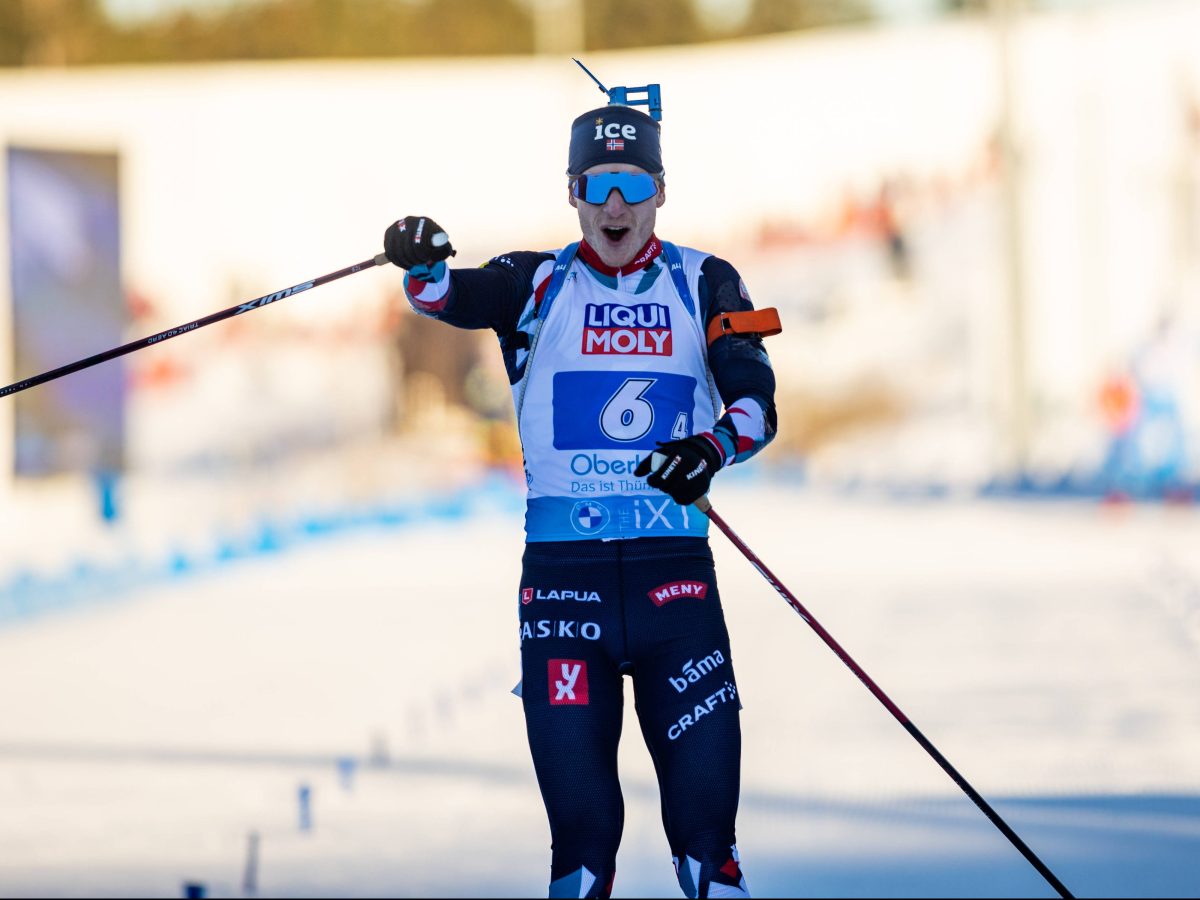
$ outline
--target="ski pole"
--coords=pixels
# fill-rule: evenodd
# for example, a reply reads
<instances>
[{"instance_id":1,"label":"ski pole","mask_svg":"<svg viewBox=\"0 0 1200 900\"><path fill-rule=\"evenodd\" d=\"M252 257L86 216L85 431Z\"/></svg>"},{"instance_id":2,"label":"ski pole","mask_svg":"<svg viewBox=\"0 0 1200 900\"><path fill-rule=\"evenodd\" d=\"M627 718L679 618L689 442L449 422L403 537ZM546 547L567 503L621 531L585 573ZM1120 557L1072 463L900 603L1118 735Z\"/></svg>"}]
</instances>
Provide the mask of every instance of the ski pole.
<instances>
[{"instance_id":1,"label":"ski pole","mask_svg":"<svg viewBox=\"0 0 1200 900\"><path fill-rule=\"evenodd\" d=\"M0 388L0 397L7 396L101 363L240 314L250 311L369 268L387 263L386 254L380 253L373 258L285 289L248 301L177 327L137 340Z\"/></svg>"},{"instance_id":2,"label":"ski pole","mask_svg":"<svg viewBox=\"0 0 1200 900\"><path fill-rule=\"evenodd\" d=\"M965 779L781 582L733 531L712 507L705 495L694 503L731 541L770 584L851 670L868 689L930 755L1054 889L1063 899L1073 897L1066 887L987 802Z\"/></svg>"}]
</instances>

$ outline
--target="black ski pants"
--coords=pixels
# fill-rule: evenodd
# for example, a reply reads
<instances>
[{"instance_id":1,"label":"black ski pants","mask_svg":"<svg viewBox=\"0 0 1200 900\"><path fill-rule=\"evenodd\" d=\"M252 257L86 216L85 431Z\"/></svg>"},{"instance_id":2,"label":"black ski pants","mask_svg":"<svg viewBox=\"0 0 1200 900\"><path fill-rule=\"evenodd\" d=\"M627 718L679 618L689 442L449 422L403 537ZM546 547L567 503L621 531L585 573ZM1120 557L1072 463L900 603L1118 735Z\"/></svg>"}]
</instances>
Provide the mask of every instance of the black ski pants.
<instances>
[{"instance_id":1,"label":"black ski pants","mask_svg":"<svg viewBox=\"0 0 1200 900\"><path fill-rule=\"evenodd\" d=\"M726 897L745 890L734 845L740 762L739 700L710 548L704 537L529 543L524 554L519 606L522 668L522 696L530 748L552 833L551 896L607 896L611 890L624 813L617 763L623 711L623 675L632 677L636 713L658 777L663 822L681 886L687 896L707 896L710 884L724 884Z\"/></svg>"}]
</instances>

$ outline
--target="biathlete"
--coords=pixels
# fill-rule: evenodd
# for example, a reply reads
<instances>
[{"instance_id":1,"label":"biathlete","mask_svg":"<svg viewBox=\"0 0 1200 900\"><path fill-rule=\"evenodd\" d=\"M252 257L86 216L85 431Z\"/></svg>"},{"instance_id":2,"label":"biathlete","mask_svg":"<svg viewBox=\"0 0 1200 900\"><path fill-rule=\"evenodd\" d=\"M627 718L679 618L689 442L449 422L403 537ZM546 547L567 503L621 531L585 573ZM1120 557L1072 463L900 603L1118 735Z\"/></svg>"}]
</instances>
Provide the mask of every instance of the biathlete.
<instances>
[{"instance_id":1,"label":"biathlete","mask_svg":"<svg viewBox=\"0 0 1200 900\"><path fill-rule=\"evenodd\" d=\"M631 106L609 105L582 114L572 123L568 159L568 202L577 209L583 239L555 252L506 252L477 269L450 269L445 262L454 252L445 231L428 217L409 216L386 228L386 258L407 271L404 290L415 311L456 327L496 331L512 388L527 480L526 542L518 603L523 705L532 756L552 835L550 897L607 897L612 889L624 811L617 767L625 675L632 677L638 717L659 781L663 822L681 888L688 897L749 896L735 844L740 768L739 694L708 541L708 518L693 507L720 468L749 459L770 442L776 431L775 380L761 337L779 330L775 310L754 310L737 270L721 258L661 241L654 233L657 210L667 200L658 121Z\"/></svg>"}]
</instances>

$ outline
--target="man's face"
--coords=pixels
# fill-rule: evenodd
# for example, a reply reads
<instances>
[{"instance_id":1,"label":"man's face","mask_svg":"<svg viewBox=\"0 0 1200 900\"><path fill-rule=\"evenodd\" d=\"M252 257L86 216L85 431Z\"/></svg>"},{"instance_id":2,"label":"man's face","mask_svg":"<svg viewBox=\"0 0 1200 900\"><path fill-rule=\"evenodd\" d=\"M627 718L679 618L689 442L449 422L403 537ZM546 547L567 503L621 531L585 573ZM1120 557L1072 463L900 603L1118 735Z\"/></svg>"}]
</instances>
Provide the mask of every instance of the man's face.
<instances>
[{"instance_id":1,"label":"man's face","mask_svg":"<svg viewBox=\"0 0 1200 900\"><path fill-rule=\"evenodd\" d=\"M577 208L583 237L607 265L618 268L630 262L649 238L655 227L657 210L665 201L665 186L660 184L656 196L635 204L626 203L620 192L614 189L603 204L592 204L573 196L568 185L569 203ZM621 163L606 164L590 167L582 174L621 173L644 174L644 170L633 165Z\"/></svg>"}]
</instances>

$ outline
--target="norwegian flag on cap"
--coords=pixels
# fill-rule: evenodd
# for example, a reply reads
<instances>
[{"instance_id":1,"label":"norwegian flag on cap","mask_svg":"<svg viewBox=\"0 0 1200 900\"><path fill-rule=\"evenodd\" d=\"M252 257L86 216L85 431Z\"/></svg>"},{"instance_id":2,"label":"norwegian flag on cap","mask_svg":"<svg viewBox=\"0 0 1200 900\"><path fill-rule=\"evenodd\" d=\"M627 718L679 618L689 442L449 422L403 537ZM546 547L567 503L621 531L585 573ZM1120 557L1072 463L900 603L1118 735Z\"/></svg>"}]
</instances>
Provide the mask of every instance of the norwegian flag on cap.
<instances>
[{"instance_id":1,"label":"norwegian flag on cap","mask_svg":"<svg viewBox=\"0 0 1200 900\"><path fill-rule=\"evenodd\" d=\"M607 140L605 147L607 151L624 151L624 140L617 138Z\"/></svg>"}]
</instances>

